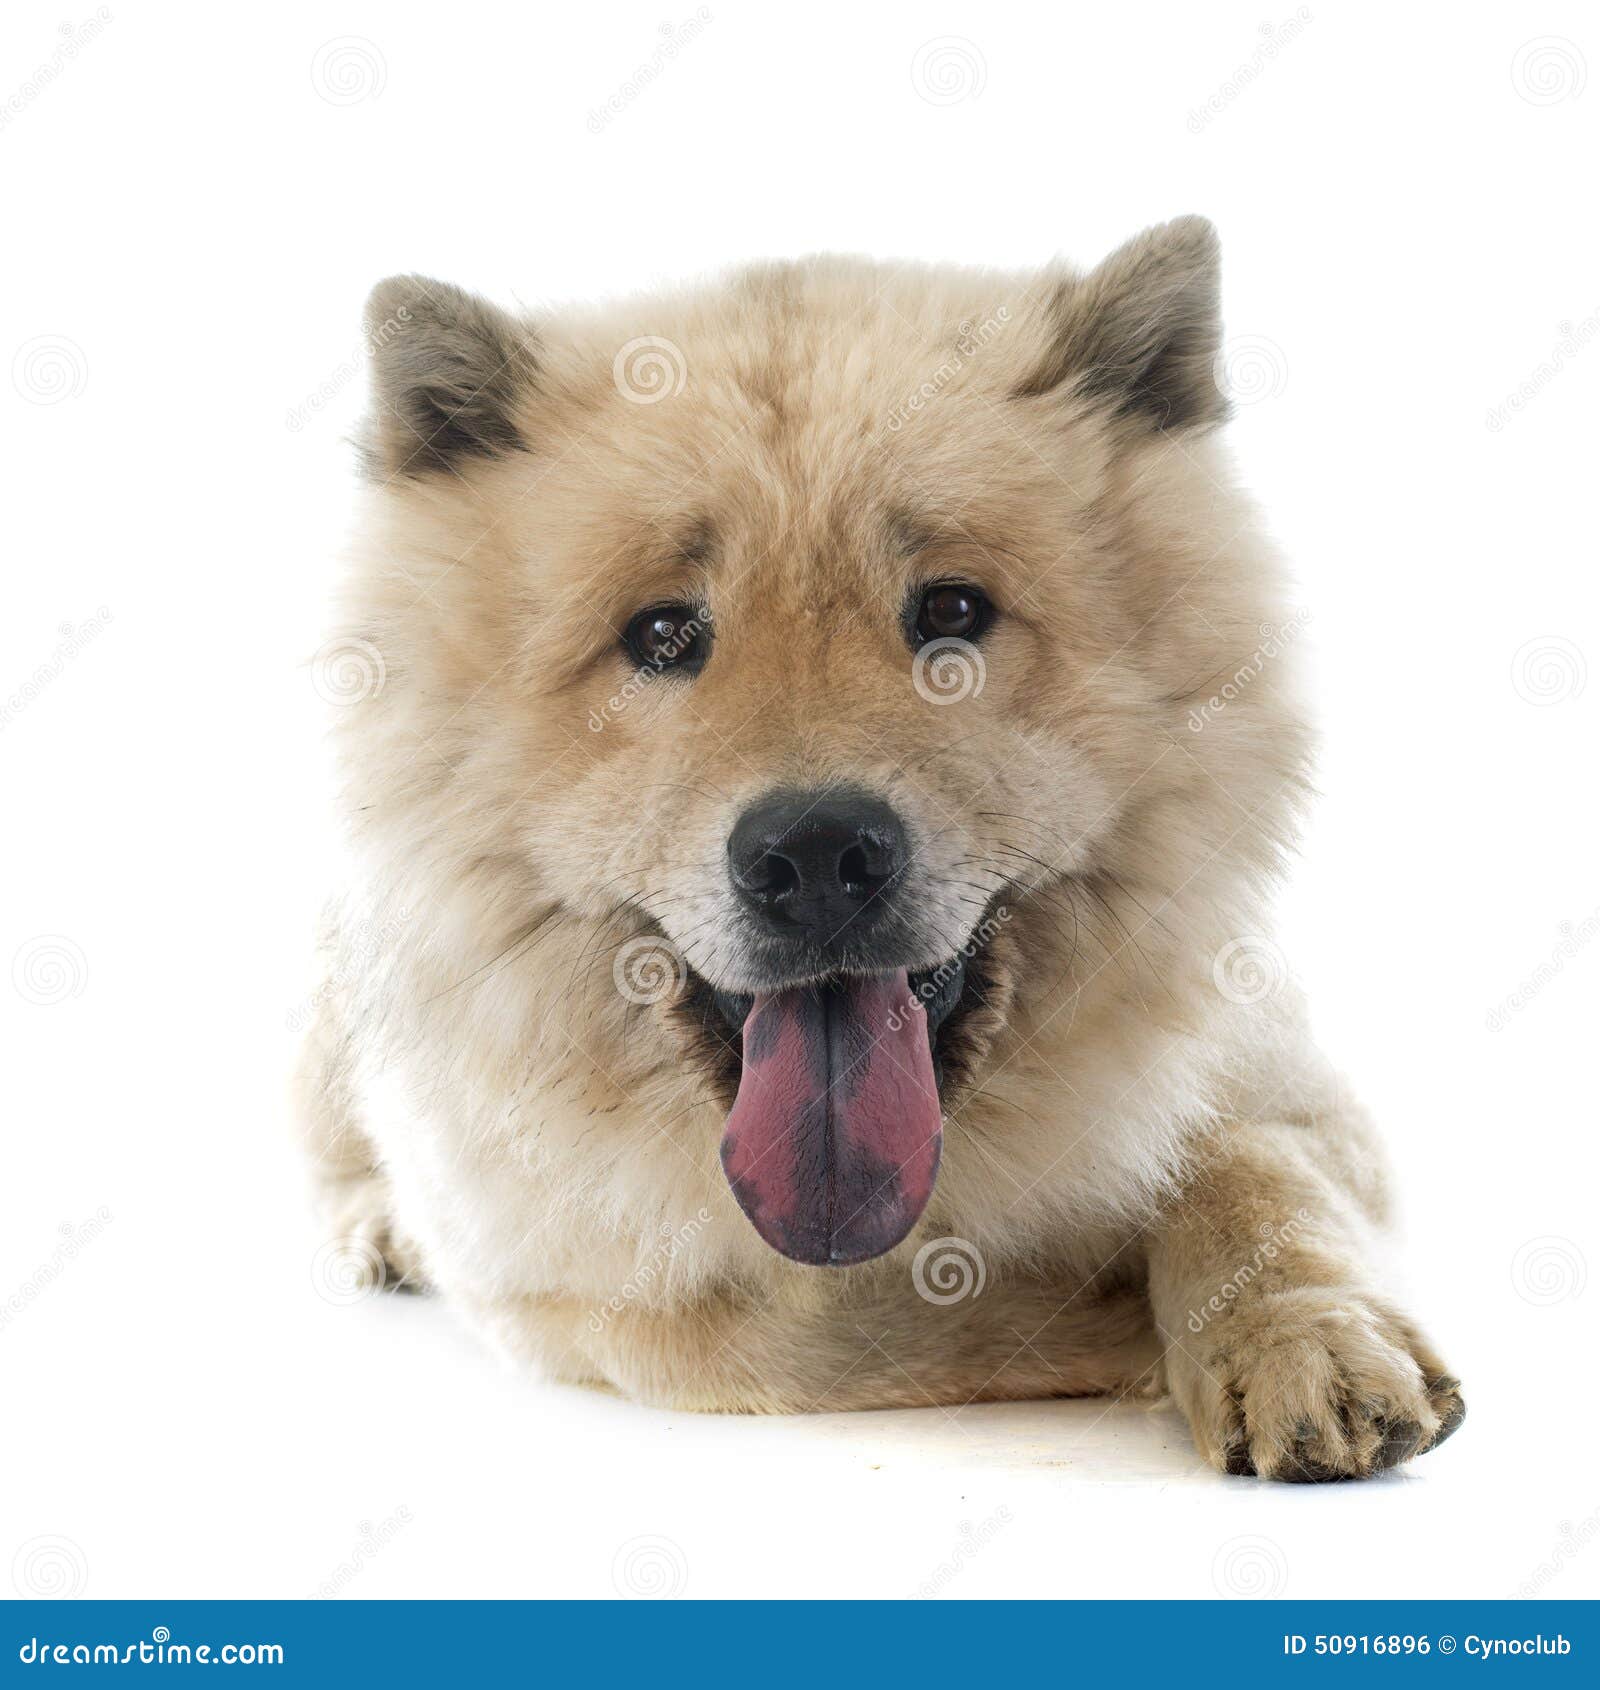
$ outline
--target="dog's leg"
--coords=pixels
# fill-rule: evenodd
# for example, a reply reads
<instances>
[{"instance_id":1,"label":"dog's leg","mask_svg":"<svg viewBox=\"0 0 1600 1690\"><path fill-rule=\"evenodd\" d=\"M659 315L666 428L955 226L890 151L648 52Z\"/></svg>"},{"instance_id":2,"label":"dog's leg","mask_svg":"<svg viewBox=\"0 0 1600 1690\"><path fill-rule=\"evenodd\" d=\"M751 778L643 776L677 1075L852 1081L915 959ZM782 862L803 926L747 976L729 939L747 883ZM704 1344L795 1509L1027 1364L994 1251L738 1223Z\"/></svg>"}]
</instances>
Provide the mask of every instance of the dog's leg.
<instances>
[{"instance_id":1,"label":"dog's leg","mask_svg":"<svg viewBox=\"0 0 1600 1690\"><path fill-rule=\"evenodd\" d=\"M1148 1253L1152 1307L1164 1343L1167 1379L1208 1462L1224 1471L1303 1482L1371 1475L1438 1445L1465 1416L1459 1384L1412 1322L1375 1285L1375 1228L1382 1220L1382 1178L1366 1124L1353 1109L1237 1127L1205 1146L1194 1176L1152 1233Z\"/></svg>"},{"instance_id":2,"label":"dog's leg","mask_svg":"<svg viewBox=\"0 0 1600 1690\"><path fill-rule=\"evenodd\" d=\"M672 1309L629 1308L614 1314L596 1314L557 1300L526 1299L477 1311L499 1345L561 1378L604 1381L630 1397L663 1406L707 1411L793 1413L891 1407L961 1406L972 1402L1094 1395L1158 1395L1159 1349L1142 1289L990 1282L980 1291L935 1304L914 1288L909 1261L843 1297L832 1284L814 1285L805 1269L764 1301L728 1298Z\"/></svg>"},{"instance_id":3,"label":"dog's leg","mask_svg":"<svg viewBox=\"0 0 1600 1690\"><path fill-rule=\"evenodd\" d=\"M293 1083L293 1107L302 1141L310 1160L317 1205L330 1239L346 1244L339 1257L344 1271L360 1271L364 1263L373 1280L395 1287L420 1288L424 1284L419 1250L394 1226L391 1192L362 1123L355 1085L353 1052L336 991L326 991L316 1008L302 1048Z\"/></svg>"}]
</instances>

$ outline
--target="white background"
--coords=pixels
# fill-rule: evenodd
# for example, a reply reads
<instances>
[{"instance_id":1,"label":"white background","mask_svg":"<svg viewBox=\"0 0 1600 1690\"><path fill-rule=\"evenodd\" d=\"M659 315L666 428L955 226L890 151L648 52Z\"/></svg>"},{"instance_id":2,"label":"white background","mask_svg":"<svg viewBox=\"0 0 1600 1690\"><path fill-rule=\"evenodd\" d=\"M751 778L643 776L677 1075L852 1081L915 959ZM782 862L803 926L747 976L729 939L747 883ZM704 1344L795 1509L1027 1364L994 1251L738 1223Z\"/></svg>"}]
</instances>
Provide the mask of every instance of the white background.
<instances>
[{"instance_id":1,"label":"white background","mask_svg":"<svg viewBox=\"0 0 1600 1690\"><path fill-rule=\"evenodd\" d=\"M1600 1563L1595 1424L1597 932L1595 419L1600 392L1600 252L1595 215L1600 24L1580 5L1432 6L1264 6L714 6L676 54L657 53L682 7L113 6L95 34L87 0L20 0L0 20L5 266L0 312L5 850L0 946L5 1102L0 1214L1 1587L124 1595L349 1595L910 1594L952 1560L951 1595L1398 1595L1592 1593ZM1245 395L1232 438L1301 579L1326 737L1322 806L1286 907L1284 940L1328 1043L1386 1122L1408 1206L1414 1301L1464 1377L1471 1415L1448 1449L1366 1486L1275 1489L1203 1470L1174 1414L1078 1403L767 1421L670 1416L504 1373L431 1301L326 1302L282 1095L328 844L320 709L309 676L354 475L345 438L360 408L359 305L375 278L413 267L523 303L617 292L743 258L830 248L990 263L1094 260L1146 223L1197 209L1222 231L1227 325Z\"/></svg>"}]
</instances>

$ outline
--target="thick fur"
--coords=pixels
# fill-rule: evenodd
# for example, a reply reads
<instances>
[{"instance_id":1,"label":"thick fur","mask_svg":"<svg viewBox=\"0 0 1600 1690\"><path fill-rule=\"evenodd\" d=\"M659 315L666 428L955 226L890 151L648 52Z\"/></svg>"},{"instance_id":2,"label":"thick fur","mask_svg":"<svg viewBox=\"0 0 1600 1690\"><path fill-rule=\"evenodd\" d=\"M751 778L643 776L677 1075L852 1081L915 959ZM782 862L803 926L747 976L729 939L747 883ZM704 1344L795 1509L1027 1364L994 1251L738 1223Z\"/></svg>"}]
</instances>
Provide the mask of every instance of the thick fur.
<instances>
[{"instance_id":1,"label":"thick fur","mask_svg":"<svg viewBox=\"0 0 1600 1690\"><path fill-rule=\"evenodd\" d=\"M376 370L367 491L338 643L381 656L381 676L335 714L354 869L325 932L327 983L299 1079L299 1104L336 1231L361 1237L398 1278L435 1285L513 1357L651 1402L706 1409L777 1411L1170 1390L1214 1466L1287 1479L1369 1474L1432 1445L1461 1418L1458 1384L1386 1291L1377 1260L1389 1202L1366 1117L1308 1043L1290 982L1232 991L1223 960L1270 932L1270 899L1307 792L1308 731L1289 649L1249 660L1291 613L1279 567L1216 442L1217 250L1209 224L1187 218L1145 234L1093 272L1015 275L825 258L759 267L703 289L523 320L420 277L383 283L369 306ZM904 1246L846 1271L800 1267L769 1250L738 1210L717 1163L734 1062L700 985L749 986L724 842L741 807L774 787L835 782L884 794L912 829L919 881L907 931L928 966L971 944L970 997L945 1064L945 1160L930 1209ZM903 624L907 594L931 578L973 581L997 604L979 691L934 703L916 686ZM706 604L716 639L702 674L632 676L618 634L639 609L672 600ZM616 968L642 944L684 961L658 1002L619 989ZM972 1290L928 1283L942 1256L964 1256ZM1224 708L1190 719L1242 666Z\"/></svg>"}]
</instances>

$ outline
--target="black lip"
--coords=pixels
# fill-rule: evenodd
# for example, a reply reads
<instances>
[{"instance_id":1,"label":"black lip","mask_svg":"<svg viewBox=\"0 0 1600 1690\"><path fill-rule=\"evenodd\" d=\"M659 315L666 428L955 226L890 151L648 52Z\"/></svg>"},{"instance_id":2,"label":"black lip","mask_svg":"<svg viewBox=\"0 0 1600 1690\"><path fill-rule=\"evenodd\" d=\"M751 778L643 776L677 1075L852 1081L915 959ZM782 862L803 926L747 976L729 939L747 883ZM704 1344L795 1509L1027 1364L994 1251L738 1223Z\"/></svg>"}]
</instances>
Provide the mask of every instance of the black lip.
<instances>
[{"instance_id":1,"label":"black lip","mask_svg":"<svg viewBox=\"0 0 1600 1690\"><path fill-rule=\"evenodd\" d=\"M959 953L936 967L909 973L908 980L912 1001L923 1008L928 1017L930 1042L936 1038L941 1027L960 1002L966 974L966 959ZM733 1032L741 1033L754 1003L754 994L733 993L711 988L711 996L718 1012ZM784 983L775 982L770 990L785 990Z\"/></svg>"}]
</instances>

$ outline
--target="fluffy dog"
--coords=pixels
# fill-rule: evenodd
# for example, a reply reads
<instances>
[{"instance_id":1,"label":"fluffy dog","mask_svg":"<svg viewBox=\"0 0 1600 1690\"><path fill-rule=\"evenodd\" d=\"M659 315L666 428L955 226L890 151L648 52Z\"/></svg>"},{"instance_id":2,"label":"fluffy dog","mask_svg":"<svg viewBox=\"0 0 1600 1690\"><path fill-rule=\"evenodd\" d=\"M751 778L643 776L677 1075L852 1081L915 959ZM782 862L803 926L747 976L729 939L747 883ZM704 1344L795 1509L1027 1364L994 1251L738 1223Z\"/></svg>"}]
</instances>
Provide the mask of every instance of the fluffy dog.
<instances>
[{"instance_id":1,"label":"fluffy dog","mask_svg":"<svg viewBox=\"0 0 1600 1690\"><path fill-rule=\"evenodd\" d=\"M1315 1053L1270 931L1268 902L1306 799L1309 729L1294 687L1293 605L1220 449L1218 254L1211 225L1190 217L1144 233L1088 273L1009 274L826 258L754 267L707 288L525 319L418 276L382 282L368 304L375 398L362 452L369 478L342 626L324 654L358 673L336 715L353 873L325 928L326 978L298 1085L301 1111L334 1227L390 1279L436 1286L503 1349L556 1375L680 1408L782 1412L1103 1393L1172 1394L1206 1459L1224 1472L1303 1481L1371 1474L1438 1444L1463 1417L1459 1383L1383 1285L1386 1183L1365 1115Z\"/></svg>"}]
</instances>

